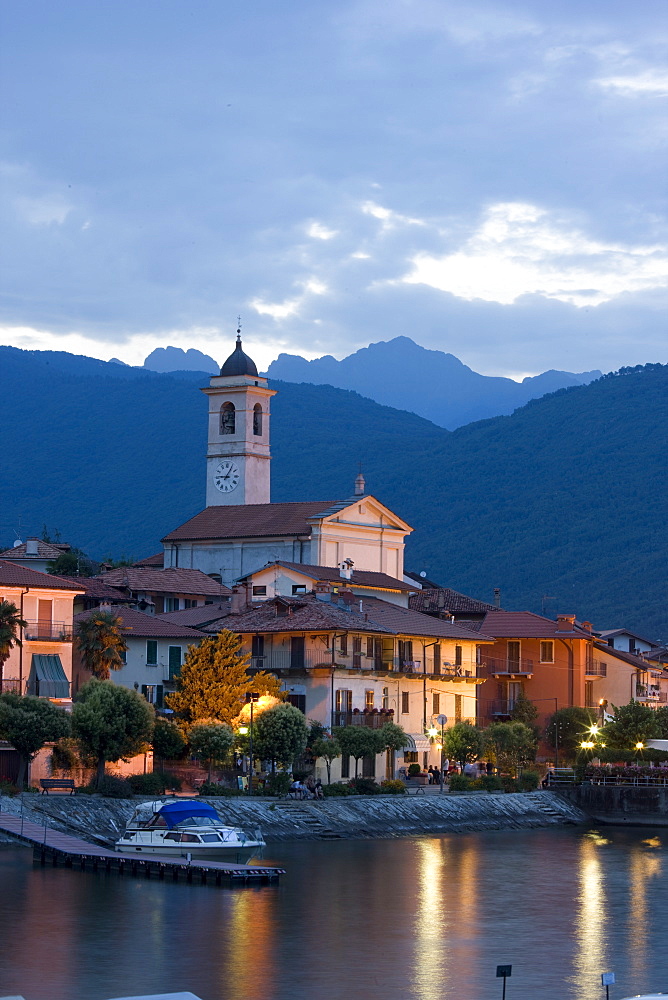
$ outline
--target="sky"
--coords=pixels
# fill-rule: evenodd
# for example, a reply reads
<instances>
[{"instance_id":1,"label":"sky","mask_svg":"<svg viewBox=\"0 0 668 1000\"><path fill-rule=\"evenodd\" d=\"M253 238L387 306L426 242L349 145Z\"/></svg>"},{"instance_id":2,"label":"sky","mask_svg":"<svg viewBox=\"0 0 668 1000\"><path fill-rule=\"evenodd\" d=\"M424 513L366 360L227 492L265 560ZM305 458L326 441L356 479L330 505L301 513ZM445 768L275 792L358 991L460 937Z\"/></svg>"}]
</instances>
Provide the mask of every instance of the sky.
<instances>
[{"instance_id":1,"label":"sky","mask_svg":"<svg viewBox=\"0 0 668 1000\"><path fill-rule=\"evenodd\" d=\"M0 342L27 349L60 350L139 365L156 346L195 347L222 362L232 349L238 314L242 318L244 347L263 369L281 352L342 358L366 344L405 335L426 347L449 351L479 372L520 377L552 368L582 371L668 360L665 315L668 256L665 190L668 83L666 0L508 0L126 0L119 3L66 0L5 0L0 9L3 36L0 181L2 224Z\"/></svg>"}]
</instances>

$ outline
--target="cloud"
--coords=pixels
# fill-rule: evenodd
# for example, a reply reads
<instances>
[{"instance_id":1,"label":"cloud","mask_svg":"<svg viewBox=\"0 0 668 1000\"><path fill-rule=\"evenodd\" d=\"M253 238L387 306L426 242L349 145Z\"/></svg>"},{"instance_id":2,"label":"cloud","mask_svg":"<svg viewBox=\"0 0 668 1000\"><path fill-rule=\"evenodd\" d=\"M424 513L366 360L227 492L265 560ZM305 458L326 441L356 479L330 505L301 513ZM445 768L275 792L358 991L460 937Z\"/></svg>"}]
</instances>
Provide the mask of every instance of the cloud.
<instances>
[{"instance_id":1,"label":"cloud","mask_svg":"<svg viewBox=\"0 0 668 1000\"><path fill-rule=\"evenodd\" d=\"M534 294L561 301L580 307L598 305L625 293L665 287L668 270L668 245L629 246L592 240L581 231L536 206L519 203L501 203L490 207L477 228L458 250L440 255L419 252L413 256L411 269L400 280L409 284L423 284L467 300L479 299L511 305L521 296Z\"/></svg>"},{"instance_id":2,"label":"cloud","mask_svg":"<svg viewBox=\"0 0 668 1000\"><path fill-rule=\"evenodd\" d=\"M269 316L275 320L282 320L297 315L312 295L324 295L328 290L327 286L321 281L315 278L311 278L303 282L303 290L302 294L278 303L269 303L257 298L250 302L251 307L259 314Z\"/></svg>"},{"instance_id":3,"label":"cloud","mask_svg":"<svg viewBox=\"0 0 668 1000\"><path fill-rule=\"evenodd\" d=\"M338 235L338 231L334 229L329 229L321 223L314 221L307 228L307 235L315 239L325 240L329 240Z\"/></svg>"},{"instance_id":4,"label":"cloud","mask_svg":"<svg viewBox=\"0 0 668 1000\"><path fill-rule=\"evenodd\" d=\"M18 197L15 201L15 205L20 215L31 225L48 225L54 223L63 224L74 206L66 201L62 196L56 194L39 197Z\"/></svg>"},{"instance_id":5,"label":"cloud","mask_svg":"<svg viewBox=\"0 0 668 1000\"><path fill-rule=\"evenodd\" d=\"M668 72L661 70L652 69L632 75L622 75L599 78L594 81L599 87L616 92L621 95L627 97L662 96L668 96Z\"/></svg>"}]
</instances>

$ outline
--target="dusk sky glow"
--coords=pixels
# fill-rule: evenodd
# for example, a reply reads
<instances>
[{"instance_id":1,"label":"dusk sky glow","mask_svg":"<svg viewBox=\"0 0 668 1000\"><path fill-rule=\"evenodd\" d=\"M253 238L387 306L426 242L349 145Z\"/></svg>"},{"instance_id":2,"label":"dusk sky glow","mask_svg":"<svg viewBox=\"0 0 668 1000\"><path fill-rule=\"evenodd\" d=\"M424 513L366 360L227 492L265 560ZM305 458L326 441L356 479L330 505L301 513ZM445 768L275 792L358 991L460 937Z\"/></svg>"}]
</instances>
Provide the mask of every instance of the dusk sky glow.
<instances>
[{"instance_id":1,"label":"dusk sky glow","mask_svg":"<svg viewBox=\"0 0 668 1000\"><path fill-rule=\"evenodd\" d=\"M664 317L668 264L665 204L668 21L664 0L629 4L626 0L467 2L460 0L288 0L98 3L9 0L0 12L4 51L2 65L2 343L24 348L62 350L139 365L156 346L195 347L221 361L228 355L240 312L248 350L263 369L281 352L342 357L362 346L404 334L426 347L452 352L477 371L517 377L553 368L577 371L668 360Z\"/></svg>"}]
</instances>

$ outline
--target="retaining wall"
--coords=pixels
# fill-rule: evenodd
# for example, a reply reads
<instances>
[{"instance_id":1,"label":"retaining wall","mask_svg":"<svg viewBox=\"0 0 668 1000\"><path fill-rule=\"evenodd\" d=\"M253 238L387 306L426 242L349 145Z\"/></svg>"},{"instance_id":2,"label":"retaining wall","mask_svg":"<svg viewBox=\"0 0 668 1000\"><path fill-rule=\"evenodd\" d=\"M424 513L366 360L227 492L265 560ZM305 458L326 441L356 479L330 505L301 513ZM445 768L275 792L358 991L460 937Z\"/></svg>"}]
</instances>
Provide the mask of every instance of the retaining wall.
<instances>
[{"instance_id":1,"label":"retaining wall","mask_svg":"<svg viewBox=\"0 0 668 1000\"><path fill-rule=\"evenodd\" d=\"M303 801L260 799L207 799L228 824L249 829L260 828L268 842L302 839L392 838L411 835L518 829L587 823L588 817L577 805L550 791L527 793L475 793L414 796L361 796L320 801ZM2 797L0 807L15 814L20 813L22 800L26 819L74 834L97 843L116 841L139 800L115 800L92 796L44 795L27 794L13 799Z\"/></svg>"},{"instance_id":2,"label":"retaining wall","mask_svg":"<svg viewBox=\"0 0 668 1000\"><path fill-rule=\"evenodd\" d=\"M630 785L596 785L584 783L582 785L560 789L559 796L583 811L596 822L621 825L652 826L668 826L668 788L661 786L638 787Z\"/></svg>"}]
</instances>

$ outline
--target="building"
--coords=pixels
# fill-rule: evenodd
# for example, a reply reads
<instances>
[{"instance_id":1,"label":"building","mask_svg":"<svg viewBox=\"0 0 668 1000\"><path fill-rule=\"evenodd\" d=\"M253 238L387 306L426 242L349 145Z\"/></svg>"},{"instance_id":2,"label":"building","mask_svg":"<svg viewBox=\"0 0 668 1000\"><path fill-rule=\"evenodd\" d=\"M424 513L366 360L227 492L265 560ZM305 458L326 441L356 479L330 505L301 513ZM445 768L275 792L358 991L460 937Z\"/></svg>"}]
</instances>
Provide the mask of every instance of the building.
<instances>
[{"instance_id":1,"label":"building","mask_svg":"<svg viewBox=\"0 0 668 1000\"><path fill-rule=\"evenodd\" d=\"M347 560L339 567L333 567L277 561L241 578L239 582L245 586L248 601L264 600L276 596L288 597L317 591L337 593L339 589L346 589L358 597L375 597L407 608L413 587L384 573L354 569L353 560Z\"/></svg>"},{"instance_id":2,"label":"building","mask_svg":"<svg viewBox=\"0 0 668 1000\"><path fill-rule=\"evenodd\" d=\"M12 548L0 552L0 559L25 568L29 568L39 572L47 573L48 565L65 553L71 551L71 545L64 543L56 543L46 542L36 537L32 537L23 542L16 540Z\"/></svg>"},{"instance_id":3,"label":"building","mask_svg":"<svg viewBox=\"0 0 668 1000\"><path fill-rule=\"evenodd\" d=\"M203 633L193 628L166 620L164 616L157 616L126 607L119 607L112 610L120 620L120 628L127 645L123 667L117 671L111 671L110 678L115 684L140 691L149 702L157 708L162 708L165 694L173 689L189 646L199 644L205 637ZM79 653L75 650L74 669L74 693L92 676L84 666ZM85 611L75 616L75 623L88 618L94 611Z\"/></svg>"},{"instance_id":4,"label":"building","mask_svg":"<svg viewBox=\"0 0 668 1000\"><path fill-rule=\"evenodd\" d=\"M159 614L169 611L177 611L202 605L220 602L230 598L232 592L217 580L213 579L197 569L155 569L151 567L139 567L127 566L110 570L98 578L101 583L116 588L124 594L126 602L137 606L142 610Z\"/></svg>"},{"instance_id":5,"label":"building","mask_svg":"<svg viewBox=\"0 0 668 1000\"><path fill-rule=\"evenodd\" d=\"M417 762L423 765L440 765L440 749L425 733L432 726L439 728L438 716L447 716L448 724L476 717L476 687L481 681L477 664L479 646L493 641L490 637L447 622L442 622L375 597L360 598L348 589L327 590L324 586L316 593L272 597L254 605L240 607L220 621L204 627L211 634L226 628L241 636L244 650L250 657L251 670L268 670L280 676L289 701L311 718L326 726L353 725L379 726L388 721L396 722L408 733L408 746L397 761L393 755L364 763L366 776L393 777L399 764ZM333 766L333 780L350 776L350 763L343 758Z\"/></svg>"},{"instance_id":6,"label":"building","mask_svg":"<svg viewBox=\"0 0 668 1000\"><path fill-rule=\"evenodd\" d=\"M641 636L636 633L624 628L617 628L619 629L604 630L599 633L601 640L607 643L614 649L621 650L631 653L642 654L649 652L659 644Z\"/></svg>"},{"instance_id":7,"label":"building","mask_svg":"<svg viewBox=\"0 0 668 1000\"><path fill-rule=\"evenodd\" d=\"M0 686L2 690L45 697L58 703L71 704L71 698L74 601L82 594L77 582L33 570L4 560L0 560L0 599L14 604L27 625L20 632L21 645L13 647L2 671Z\"/></svg>"},{"instance_id":8,"label":"building","mask_svg":"<svg viewBox=\"0 0 668 1000\"><path fill-rule=\"evenodd\" d=\"M207 467L206 476L206 509L162 538L165 567L197 569L228 586L270 563L283 562L336 567L350 558L357 570L382 573L403 581L404 540L412 528L365 490L364 477L358 475L353 496L343 500L309 501L270 503L269 403L274 391L268 388L267 380L258 375L254 362L242 351L239 337L235 350L204 391L209 397Z\"/></svg>"}]
</instances>

